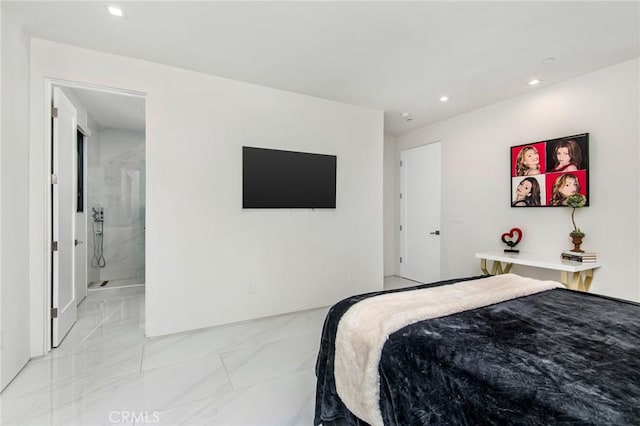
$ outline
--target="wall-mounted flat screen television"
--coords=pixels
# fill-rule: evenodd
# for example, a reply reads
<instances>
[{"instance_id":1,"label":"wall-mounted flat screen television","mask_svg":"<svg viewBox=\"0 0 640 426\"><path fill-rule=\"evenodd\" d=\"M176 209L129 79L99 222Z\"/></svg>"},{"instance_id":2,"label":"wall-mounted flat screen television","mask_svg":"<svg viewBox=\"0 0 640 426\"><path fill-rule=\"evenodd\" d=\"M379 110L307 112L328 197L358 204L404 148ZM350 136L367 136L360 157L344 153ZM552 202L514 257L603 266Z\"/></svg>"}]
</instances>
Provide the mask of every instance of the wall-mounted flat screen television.
<instances>
[{"instance_id":1,"label":"wall-mounted flat screen television","mask_svg":"<svg viewBox=\"0 0 640 426\"><path fill-rule=\"evenodd\" d=\"M336 208L336 171L337 157L333 155L307 153L251 147L243 147L243 208L247 209L258 208Z\"/></svg>"}]
</instances>

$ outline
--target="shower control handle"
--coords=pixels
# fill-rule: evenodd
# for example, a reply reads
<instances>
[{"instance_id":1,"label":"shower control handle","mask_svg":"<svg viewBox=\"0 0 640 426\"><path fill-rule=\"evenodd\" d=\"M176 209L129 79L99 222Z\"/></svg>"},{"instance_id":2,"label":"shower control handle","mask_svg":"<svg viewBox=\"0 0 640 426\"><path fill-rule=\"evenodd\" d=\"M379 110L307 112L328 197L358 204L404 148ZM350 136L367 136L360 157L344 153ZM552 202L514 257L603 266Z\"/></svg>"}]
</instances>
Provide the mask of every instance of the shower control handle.
<instances>
[{"instance_id":1,"label":"shower control handle","mask_svg":"<svg viewBox=\"0 0 640 426\"><path fill-rule=\"evenodd\" d=\"M92 208L92 216L93 220L97 223L104 222L104 210L102 207L98 206Z\"/></svg>"},{"instance_id":2,"label":"shower control handle","mask_svg":"<svg viewBox=\"0 0 640 426\"><path fill-rule=\"evenodd\" d=\"M84 243L82 242L84 241L81 241L77 239L75 239L75 246L77 246Z\"/></svg>"}]
</instances>

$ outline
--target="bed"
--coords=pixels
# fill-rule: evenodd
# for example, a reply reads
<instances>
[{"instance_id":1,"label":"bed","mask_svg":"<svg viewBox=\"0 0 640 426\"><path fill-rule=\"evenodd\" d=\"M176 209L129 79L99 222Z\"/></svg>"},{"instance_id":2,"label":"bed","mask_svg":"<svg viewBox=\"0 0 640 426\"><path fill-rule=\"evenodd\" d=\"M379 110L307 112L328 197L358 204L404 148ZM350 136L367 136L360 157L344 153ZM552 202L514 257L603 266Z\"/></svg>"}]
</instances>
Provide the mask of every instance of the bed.
<instances>
[{"instance_id":1,"label":"bed","mask_svg":"<svg viewBox=\"0 0 640 426\"><path fill-rule=\"evenodd\" d=\"M398 313L387 314L378 325L370 326L370 320L383 316L384 306L396 304L401 312L403 305L390 298L401 297L416 305L417 294L433 298L428 291L451 291L455 288L475 289L498 277L477 276L416 286L410 288L357 295L340 301L330 309L325 320L316 366L317 386L314 424L362 426L366 425L497 424L586 424L611 425L640 424L640 305L633 302L568 290L549 284L542 290L497 301L490 300L482 306L469 305L460 312L425 318L408 318L406 325L396 324L389 334L376 337L371 349L361 350L361 335L371 334L370 330L385 327ZM501 276L519 285L522 277L507 273ZM350 318L359 309L373 316Z\"/></svg>"}]
</instances>

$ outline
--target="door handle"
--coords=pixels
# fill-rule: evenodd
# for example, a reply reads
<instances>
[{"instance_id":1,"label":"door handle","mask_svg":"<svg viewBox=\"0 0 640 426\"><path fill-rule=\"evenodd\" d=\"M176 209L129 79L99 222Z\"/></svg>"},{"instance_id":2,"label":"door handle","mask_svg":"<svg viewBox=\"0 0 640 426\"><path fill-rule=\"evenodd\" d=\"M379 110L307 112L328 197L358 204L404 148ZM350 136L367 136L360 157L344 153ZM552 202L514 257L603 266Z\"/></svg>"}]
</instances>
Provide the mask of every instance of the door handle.
<instances>
[{"instance_id":1,"label":"door handle","mask_svg":"<svg viewBox=\"0 0 640 426\"><path fill-rule=\"evenodd\" d=\"M77 246L84 243L82 242L84 241L80 241L77 239L75 239L75 246Z\"/></svg>"},{"instance_id":2,"label":"door handle","mask_svg":"<svg viewBox=\"0 0 640 426\"><path fill-rule=\"evenodd\" d=\"M437 230L433 232L430 232L430 235L440 235L440 231L438 230Z\"/></svg>"}]
</instances>

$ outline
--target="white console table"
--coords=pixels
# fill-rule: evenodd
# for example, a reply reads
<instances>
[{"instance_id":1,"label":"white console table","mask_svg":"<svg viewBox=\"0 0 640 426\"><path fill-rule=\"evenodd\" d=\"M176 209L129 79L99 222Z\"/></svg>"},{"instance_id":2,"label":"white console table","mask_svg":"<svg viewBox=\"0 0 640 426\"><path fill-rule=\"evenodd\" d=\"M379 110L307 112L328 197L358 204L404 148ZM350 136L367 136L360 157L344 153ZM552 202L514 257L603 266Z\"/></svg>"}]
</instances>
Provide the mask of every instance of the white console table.
<instances>
[{"instance_id":1,"label":"white console table","mask_svg":"<svg viewBox=\"0 0 640 426\"><path fill-rule=\"evenodd\" d=\"M481 259L481 268L484 274L489 274L487 267L487 260L493 261L491 272L492 275L508 273L514 264L533 267L560 271L561 275L560 280L567 288L582 291L589 291L595 270L601 266L600 262L581 263L583 262L570 261L561 259L560 255L522 252L518 253L488 252L476 253L475 257Z\"/></svg>"}]
</instances>

